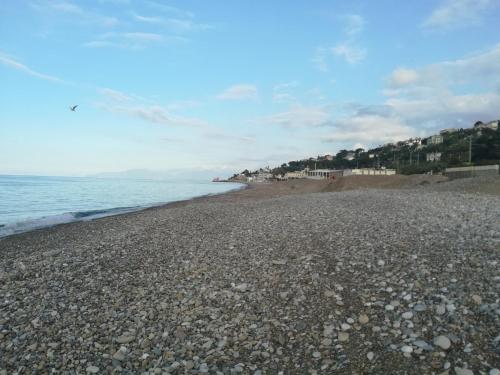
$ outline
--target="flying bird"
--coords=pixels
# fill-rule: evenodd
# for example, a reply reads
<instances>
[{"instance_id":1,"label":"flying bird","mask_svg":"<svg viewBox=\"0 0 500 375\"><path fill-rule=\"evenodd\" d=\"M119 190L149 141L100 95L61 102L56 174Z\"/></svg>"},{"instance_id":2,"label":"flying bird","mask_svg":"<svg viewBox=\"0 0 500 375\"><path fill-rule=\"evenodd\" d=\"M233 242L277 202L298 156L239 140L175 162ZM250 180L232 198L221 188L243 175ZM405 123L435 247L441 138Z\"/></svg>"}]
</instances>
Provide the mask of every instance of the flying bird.
<instances>
[{"instance_id":1,"label":"flying bird","mask_svg":"<svg viewBox=\"0 0 500 375\"><path fill-rule=\"evenodd\" d=\"M79 106L77 105L73 105L75 106L71 106L69 109L74 112L75 110L76 112L76 108Z\"/></svg>"}]
</instances>

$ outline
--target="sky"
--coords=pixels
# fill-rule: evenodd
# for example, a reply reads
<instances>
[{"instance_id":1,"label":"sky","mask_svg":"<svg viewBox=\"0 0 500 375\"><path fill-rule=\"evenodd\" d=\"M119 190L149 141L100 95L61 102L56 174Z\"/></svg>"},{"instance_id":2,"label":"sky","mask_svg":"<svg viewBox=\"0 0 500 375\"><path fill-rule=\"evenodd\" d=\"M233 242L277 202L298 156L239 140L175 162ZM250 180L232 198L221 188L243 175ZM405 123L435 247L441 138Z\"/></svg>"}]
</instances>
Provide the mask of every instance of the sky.
<instances>
[{"instance_id":1,"label":"sky","mask_svg":"<svg viewBox=\"0 0 500 375\"><path fill-rule=\"evenodd\" d=\"M21 0L0 2L0 174L78 175L134 169L167 170L187 169L235 172L329 153L334 154L343 149L368 148L417 136L428 136L444 128L472 126L475 121L500 119L500 0L423 0L410 2L397 0L301 1L296 0L254 1L191 0L175 1L145 0ZM78 104L75 113L68 108Z\"/></svg>"}]
</instances>

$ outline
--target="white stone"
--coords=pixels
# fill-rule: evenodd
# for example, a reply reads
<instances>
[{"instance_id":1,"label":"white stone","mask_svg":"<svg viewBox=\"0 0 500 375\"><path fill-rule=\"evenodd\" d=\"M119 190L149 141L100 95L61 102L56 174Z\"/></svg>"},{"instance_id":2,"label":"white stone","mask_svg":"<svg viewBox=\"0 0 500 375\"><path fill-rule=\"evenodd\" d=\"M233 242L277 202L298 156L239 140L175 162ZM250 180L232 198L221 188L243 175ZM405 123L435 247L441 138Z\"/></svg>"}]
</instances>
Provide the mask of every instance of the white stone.
<instances>
[{"instance_id":1,"label":"white stone","mask_svg":"<svg viewBox=\"0 0 500 375\"><path fill-rule=\"evenodd\" d=\"M351 327L350 325L346 323L342 323L341 325L341 329L344 331L346 331L352 328Z\"/></svg>"},{"instance_id":2,"label":"white stone","mask_svg":"<svg viewBox=\"0 0 500 375\"><path fill-rule=\"evenodd\" d=\"M482 299L481 296L477 295L472 295L472 299L474 302L474 303L478 304L478 305L482 303Z\"/></svg>"},{"instance_id":3,"label":"white stone","mask_svg":"<svg viewBox=\"0 0 500 375\"><path fill-rule=\"evenodd\" d=\"M248 288L248 284L247 283L243 283L238 285L237 286L236 284L235 289L242 292L246 292Z\"/></svg>"},{"instance_id":4,"label":"white stone","mask_svg":"<svg viewBox=\"0 0 500 375\"><path fill-rule=\"evenodd\" d=\"M455 367L454 370L456 375L474 375L473 371L465 368Z\"/></svg>"},{"instance_id":5,"label":"white stone","mask_svg":"<svg viewBox=\"0 0 500 375\"><path fill-rule=\"evenodd\" d=\"M89 373L95 374L99 372L99 368L95 366L91 365L87 367L86 370Z\"/></svg>"},{"instance_id":6,"label":"white stone","mask_svg":"<svg viewBox=\"0 0 500 375\"><path fill-rule=\"evenodd\" d=\"M385 306L385 310L389 311L393 311L394 310L394 306L390 304L389 304Z\"/></svg>"},{"instance_id":7,"label":"white stone","mask_svg":"<svg viewBox=\"0 0 500 375\"><path fill-rule=\"evenodd\" d=\"M489 375L500 375L500 370L496 368L494 368L489 371Z\"/></svg>"},{"instance_id":8,"label":"white stone","mask_svg":"<svg viewBox=\"0 0 500 375\"><path fill-rule=\"evenodd\" d=\"M369 321L369 317L365 314L361 314L358 319L359 323L362 324L367 324Z\"/></svg>"},{"instance_id":9,"label":"white stone","mask_svg":"<svg viewBox=\"0 0 500 375\"><path fill-rule=\"evenodd\" d=\"M374 356L374 353L372 352L368 352L367 355L368 360L371 360L369 361L373 360Z\"/></svg>"},{"instance_id":10,"label":"white stone","mask_svg":"<svg viewBox=\"0 0 500 375\"><path fill-rule=\"evenodd\" d=\"M346 332L340 332L338 335L338 339L340 342L344 342L349 340L349 334Z\"/></svg>"},{"instance_id":11,"label":"white stone","mask_svg":"<svg viewBox=\"0 0 500 375\"><path fill-rule=\"evenodd\" d=\"M412 318L413 317L413 313L411 311L407 311L409 312L406 312L402 314L402 318L407 320Z\"/></svg>"},{"instance_id":12,"label":"white stone","mask_svg":"<svg viewBox=\"0 0 500 375\"><path fill-rule=\"evenodd\" d=\"M335 328L334 327L334 326L329 325L331 326L325 326L324 328L323 335L326 336L331 336L333 333Z\"/></svg>"},{"instance_id":13,"label":"white stone","mask_svg":"<svg viewBox=\"0 0 500 375\"><path fill-rule=\"evenodd\" d=\"M115 341L120 344L126 344L132 342L135 338L134 336L130 335L123 335L116 338Z\"/></svg>"},{"instance_id":14,"label":"white stone","mask_svg":"<svg viewBox=\"0 0 500 375\"><path fill-rule=\"evenodd\" d=\"M438 346L445 350L449 349L451 345L451 343L448 337L440 335L440 336L435 337L433 343L434 341L434 345Z\"/></svg>"},{"instance_id":15,"label":"white stone","mask_svg":"<svg viewBox=\"0 0 500 375\"><path fill-rule=\"evenodd\" d=\"M443 305L440 305L436 306L436 314L441 315L445 314L446 312L446 307Z\"/></svg>"},{"instance_id":16,"label":"white stone","mask_svg":"<svg viewBox=\"0 0 500 375\"><path fill-rule=\"evenodd\" d=\"M401 346L401 351L404 353L411 353L413 352L413 348L411 346L405 345L402 348Z\"/></svg>"},{"instance_id":17,"label":"white stone","mask_svg":"<svg viewBox=\"0 0 500 375\"><path fill-rule=\"evenodd\" d=\"M201 373L207 373L209 372L209 368L207 364L206 363L202 363L199 368L198 371Z\"/></svg>"}]
</instances>

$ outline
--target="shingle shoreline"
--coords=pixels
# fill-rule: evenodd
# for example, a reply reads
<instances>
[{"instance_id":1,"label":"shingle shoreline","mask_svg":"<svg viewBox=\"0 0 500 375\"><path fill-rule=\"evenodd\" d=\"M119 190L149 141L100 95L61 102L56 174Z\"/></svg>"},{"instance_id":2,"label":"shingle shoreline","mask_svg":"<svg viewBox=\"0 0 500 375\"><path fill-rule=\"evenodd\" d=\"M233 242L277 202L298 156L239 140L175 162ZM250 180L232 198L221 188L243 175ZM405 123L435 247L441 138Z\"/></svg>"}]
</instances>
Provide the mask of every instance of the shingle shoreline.
<instances>
[{"instance_id":1,"label":"shingle shoreline","mask_svg":"<svg viewBox=\"0 0 500 375\"><path fill-rule=\"evenodd\" d=\"M366 190L256 198L256 189L250 190L81 223L75 223L0 239L0 369L9 374L22 368L25 373L115 373L225 373L264 374L401 373L467 373L467 368L478 375L500 367L500 271L500 197L425 190Z\"/></svg>"}]
</instances>

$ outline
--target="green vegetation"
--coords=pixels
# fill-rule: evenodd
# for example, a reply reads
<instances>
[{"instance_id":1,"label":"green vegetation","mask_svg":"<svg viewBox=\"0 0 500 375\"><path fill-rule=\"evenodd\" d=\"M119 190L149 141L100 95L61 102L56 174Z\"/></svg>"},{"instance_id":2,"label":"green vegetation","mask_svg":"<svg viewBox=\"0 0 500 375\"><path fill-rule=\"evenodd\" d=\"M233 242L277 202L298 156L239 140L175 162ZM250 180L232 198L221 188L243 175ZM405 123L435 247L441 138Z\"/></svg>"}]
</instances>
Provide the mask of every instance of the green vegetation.
<instances>
[{"instance_id":1,"label":"green vegetation","mask_svg":"<svg viewBox=\"0 0 500 375\"><path fill-rule=\"evenodd\" d=\"M368 150L361 149L351 150L342 150L332 157L323 156L295 161L291 161L271 170L272 175L282 175L288 172L299 171L306 168L315 169L385 168L396 169L399 174L417 174L442 172L446 167L453 167L466 166L472 164L479 165L498 164L500 160L500 129L480 128L481 122L477 122L473 128L463 129L456 129L446 132L442 132L442 143L432 144L432 137L426 138L415 138L393 144L388 144ZM249 176L259 171L252 172L245 170L242 174ZM433 156L437 159L428 161L428 158Z\"/></svg>"}]
</instances>

